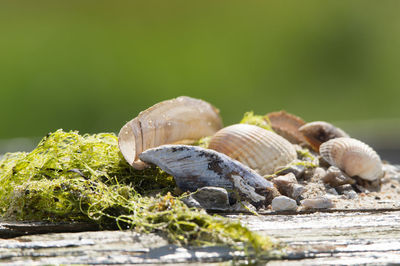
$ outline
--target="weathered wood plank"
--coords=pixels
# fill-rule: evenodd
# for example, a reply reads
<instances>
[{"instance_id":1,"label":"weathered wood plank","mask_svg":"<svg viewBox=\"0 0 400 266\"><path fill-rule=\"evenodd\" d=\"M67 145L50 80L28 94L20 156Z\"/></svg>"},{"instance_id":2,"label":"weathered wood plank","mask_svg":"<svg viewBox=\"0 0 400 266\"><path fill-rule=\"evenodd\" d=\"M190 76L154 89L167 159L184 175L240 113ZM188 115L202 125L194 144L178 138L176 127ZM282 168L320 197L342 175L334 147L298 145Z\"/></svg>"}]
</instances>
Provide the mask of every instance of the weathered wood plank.
<instances>
[{"instance_id":1,"label":"weathered wood plank","mask_svg":"<svg viewBox=\"0 0 400 266\"><path fill-rule=\"evenodd\" d=\"M372 212L321 212L297 214L259 215L227 215L231 218L239 220L253 230L273 237L283 242L286 246L287 255L281 260L271 261L269 265L314 265L337 264L357 264L368 263L379 264L396 263L400 261L400 211L380 211L376 210ZM191 248L186 248L168 244L166 240L156 234L144 235L129 231L96 231L92 232L66 233L54 233L24 236L0 240L0 263L12 265L21 264L141 264L213 262L228 261L234 259L243 259L244 254L225 247ZM55 229L60 231L63 227L67 231L71 230L71 225L66 225L59 227L42 223L35 226L41 229L37 232L44 232L46 225L49 231ZM27 223L19 225L15 224L2 224L3 228L22 228L27 227Z\"/></svg>"},{"instance_id":2,"label":"weathered wood plank","mask_svg":"<svg viewBox=\"0 0 400 266\"><path fill-rule=\"evenodd\" d=\"M39 234L65 232L74 232L93 231L99 229L96 224L86 223L75 223L71 222L59 223L37 222L0 222L0 238L11 238L19 236L28 235Z\"/></svg>"}]
</instances>

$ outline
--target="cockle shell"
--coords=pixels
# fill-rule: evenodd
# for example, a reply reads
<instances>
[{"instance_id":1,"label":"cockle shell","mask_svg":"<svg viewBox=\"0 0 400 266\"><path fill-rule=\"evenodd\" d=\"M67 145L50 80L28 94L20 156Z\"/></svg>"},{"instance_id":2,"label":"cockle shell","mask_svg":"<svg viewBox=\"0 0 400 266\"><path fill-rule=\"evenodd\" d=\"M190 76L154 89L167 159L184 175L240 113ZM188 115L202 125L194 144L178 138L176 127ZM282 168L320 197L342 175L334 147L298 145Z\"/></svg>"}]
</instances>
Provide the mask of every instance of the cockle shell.
<instances>
[{"instance_id":1,"label":"cockle shell","mask_svg":"<svg viewBox=\"0 0 400 266\"><path fill-rule=\"evenodd\" d=\"M320 145L320 154L330 164L339 168L351 177L356 176L369 181L373 181L383 176L382 164L379 155L370 147L366 144L356 139L343 137L344 138L338 138L332 139Z\"/></svg>"},{"instance_id":2,"label":"cockle shell","mask_svg":"<svg viewBox=\"0 0 400 266\"><path fill-rule=\"evenodd\" d=\"M301 119L301 118L289 113L285 111L279 111L277 112L271 112L266 115L270 122L272 128L276 133L280 135L286 139L290 142L295 144L299 144L306 141L303 135L298 129L306 123Z\"/></svg>"},{"instance_id":3,"label":"cockle shell","mask_svg":"<svg viewBox=\"0 0 400 266\"><path fill-rule=\"evenodd\" d=\"M231 190L237 191L241 197L249 201L254 205L259 207L270 203L273 197L279 194L271 183L246 166L235 160L234 160L223 154L215 151L195 146L181 145L163 145L158 147L147 150L139 155L142 161L154 164L173 176L178 187L184 191L195 191L199 188L208 186L221 187Z\"/></svg>"},{"instance_id":4,"label":"cockle shell","mask_svg":"<svg viewBox=\"0 0 400 266\"><path fill-rule=\"evenodd\" d=\"M165 101L158 103L142 112L135 118L124 125L121 129L118 136L120 149L125 159L136 169L140 170L148 166L138 159L138 155L147 149L165 144L174 143L185 140L196 140L203 137L212 135L222 127L222 120L217 109L210 104L204 101L184 96L174 99Z\"/></svg>"},{"instance_id":5,"label":"cockle shell","mask_svg":"<svg viewBox=\"0 0 400 266\"><path fill-rule=\"evenodd\" d=\"M210 139L209 148L225 154L234 159L237 160L255 170L261 175L272 174L277 167L286 165L292 161L297 157L295 149L291 143L282 137L273 132L267 130L254 125L242 124L237 124L223 128Z\"/></svg>"},{"instance_id":6,"label":"cockle shell","mask_svg":"<svg viewBox=\"0 0 400 266\"><path fill-rule=\"evenodd\" d=\"M311 122L304 125L299 128L299 130L304 136L307 141L311 146L314 150L318 152L321 144L331 139L343 137L348 137L350 136L341 129L336 127L329 123L322 121L314 121L316 122Z\"/></svg>"}]
</instances>

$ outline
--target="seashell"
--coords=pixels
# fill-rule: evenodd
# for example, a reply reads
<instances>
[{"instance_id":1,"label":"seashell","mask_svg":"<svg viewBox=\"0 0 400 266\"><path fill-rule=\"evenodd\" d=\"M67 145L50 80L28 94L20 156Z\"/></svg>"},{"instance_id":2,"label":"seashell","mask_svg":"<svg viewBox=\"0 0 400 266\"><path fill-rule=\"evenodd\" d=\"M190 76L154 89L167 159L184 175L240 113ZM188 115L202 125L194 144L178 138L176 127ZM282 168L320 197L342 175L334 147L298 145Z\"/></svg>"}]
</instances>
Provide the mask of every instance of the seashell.
<instances>
[{"instance_id":1,"label":"seashell","mask_svg":"<svg viewBox=\"0 0 400 266\"><path fill-rule=\"evenodd\" d=\"M311 146L314 150L318 152L321 144L329 140L335 138L344 137L348 137L350 136L341 129L336 127L329 123L322 121L316 121L314 122L308 123L300 127L299 130L304 136L306 140Z\"/></svg>"},{"instance_id":2,"label":"seashell","mask_svg":"<svg viewBox=\"0 0 400 266\"><path fill-rule=\"evenodd\" d=\"M337 138L328 141L320 145L320 154L330 164L337 167L342 170L351 177L358 176L363 179L371 181L381 178L383 175L382 164L379 155L370 147L366 144L358 140L351 138L347 138Z\"/></svg>"},{"instance_id":3,"label":"seashell","mask_svg":"<svg viewBox=\"0 0 400 266\"><path fill-rule=\"evenodd\" d=\"M270 122L272 128L275 132L283 137L293 144L297 144L302 143L306 141L303 135L298 129L306 123L300 118L294 115L290 114L285 111L279 111L277 112L271 112L266 115Z\"/></svg>"},{"instance_id":4,"label":"seashell","mask_svg":"<svg viewBox=\"0 0 400 266\"><path fill-rule=\"evenodd\" d=\"M283 166L293 161L297 157L295 149L292 144L282 137L270 131L264 129L257 126L245 124L237 124L223 128L210 139L209 148L225 154L234 159L237 160L255 170L261 175L272 174L277 166Z\"/></svg>"},{"instance_id":5,"label":"seashell","mask_svg":"<svg viewBox=\"0 0 400 266\"><path fill-rule=\"evenodd\" d=\"M154 164L173 176L178 187L184 191L195 191L202 187L210 186L223 188L237 191L241 197L249 201L256 206L268 205L274 196L278 194L272 183L268 181L246 166L235 160L234 160L223 154L215 151L195 146L181 145L163 145L161 146L147 150L139 155L140 159L145 162Z\"/></svg>"},{"instance_id":6,"label":"seashell","mask_svg":"<svg viewBox=\"0 0 400 266\"><path fill-rule=\"evenodd\" d=\"M222 127L222 120L217 109L210 104L204 101L184 96L158 103L142 112L135 118L124 125L121 129L118 136L119 142L119 147L126 161L136 169L140 170L148 166L138 159L138 155L142 152L150 148L159 146L164 144L175 143L186 140L196 140L203 137L212 135Z\"/></svg>"}]
</instances>

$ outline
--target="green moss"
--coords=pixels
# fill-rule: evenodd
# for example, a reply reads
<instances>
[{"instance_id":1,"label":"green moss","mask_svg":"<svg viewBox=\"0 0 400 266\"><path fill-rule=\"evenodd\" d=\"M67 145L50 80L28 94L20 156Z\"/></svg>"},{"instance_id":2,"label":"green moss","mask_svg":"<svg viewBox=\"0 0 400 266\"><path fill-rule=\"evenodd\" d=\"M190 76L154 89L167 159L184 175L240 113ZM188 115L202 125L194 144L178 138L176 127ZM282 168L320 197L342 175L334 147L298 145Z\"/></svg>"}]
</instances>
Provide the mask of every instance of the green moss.
<instances>
[{"instance_id":1,"label":"green moss","mask_svg":"<svg viewBox=\"0 0 400 266\"><path fill-rule=\"evenodd\" d=\"M255 125L271 131L273 131L269 120L267 116L255 115L252 111L250 112L246 112L240 122L241 123L253 125Z\"/></svg>"},{"instance_id":2,"label":"green moss","mask_svg":"<svg viewBox=\"0 0 400 266\"><path fill-rule=\"evenodd\" d=\"M59 130L44 138L31 153L18 153L6 154L0 162L0 213L4 218L24 220L71 221L89 221L98 223L102 228L133 228L141 232L160 232L167 236L170 241L175 243L196 245L229 244L236 246L241 243L258 251L271 250L272 244L268 238L257 235L238 223L222 217L209 215L203 211L189 208L170 193L176 188L173 178L158 168L151 168L141 171L135 170L126 163L119 151L117 137L113 134L79 135L76 131L66 132Z\"/></svg>"},{"instance_id":3,"label":"green moss","mask_svg":"<svg viewBox=\"0 0 400 266\"><path fill-rule=\"evenodd\" d=\"M201 138L199 140L194 143L193 144L193 145L198 146L204 148L208 148L209 144L211 140L212 136L209 136Z\"/></svg>"}]
</instances>

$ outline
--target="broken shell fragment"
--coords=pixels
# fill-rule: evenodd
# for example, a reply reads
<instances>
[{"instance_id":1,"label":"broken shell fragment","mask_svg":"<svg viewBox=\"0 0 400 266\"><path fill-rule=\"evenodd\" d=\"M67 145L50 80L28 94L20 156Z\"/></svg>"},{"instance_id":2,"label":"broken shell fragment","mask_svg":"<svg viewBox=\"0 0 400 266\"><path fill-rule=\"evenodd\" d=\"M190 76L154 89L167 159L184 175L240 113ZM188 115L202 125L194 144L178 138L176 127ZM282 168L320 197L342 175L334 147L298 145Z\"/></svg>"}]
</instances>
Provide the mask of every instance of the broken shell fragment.
<instances>
[{"instance_id":1,"label":"broken shell fragment","mask_svg":"<svg viewBox=\"0 0 400 266\"><path fill-rule=\"evenodd\" d=\"M271 112L266 115L270 122L272 128L275 132L283 137L293 144L298 144L306 141L303 135L298 129L306 123L300 118L296 116L285 111L279 111L277 112Z\"/></svg>"},{"instance_id":2,"label":"broken shell fragment","mask_svg":"<svg viewBox=\"0 0 400 266\"><path fill-rule=\"evenodd\" d=\"M209 144L209 148L225 154L234 159L248 166L262 175L272 174L277 166L284 166L293 161L297 156L296 151L292 144L282 137L272 132L254 125L242 124L236 124L224 128L218 131L211 139Z\"/></svg>"},{"instance_id":3,"label":"broken shell fragment","mask_svg":"<svg viewBox=\"0 0 400 266\"><path fill-rule=\"evenodd\" d=\"M158 103L144 111L141 112L138 116L127 123L122 127L118 135L119 147L126 161L136 169L140 170L145 168L146 164L139 160L138 155L147 149L165 144L175 143L187 140L196 140L202 137L211 136L222 127L222 120L217 109L210 104L204 101L184 96Z\"/></svg>"},{"instance_id":4,"label":"broken shell fragment","mask_svg":"<svg viewBox=\"0 0 400 266\"><path fill-rule=\"evenodd\" d=\"M254 171L237 161L232 159L225 155L215 151L194 146L182 145L164 145L147 150L139 155L140 159L145 162L154 164L173 176L178 187L184 191L195 191L199 188L207 186L222 187L228 190L236 190L242 198L248 200L256 207L265 206L269 204L275 196L279 194L273 186L273 184L263 178Z\"/></svg>"},{"instance_id":5,"label":"broken shell fragment","mask_svg":"<svg viewBox=\"0 0 400 266\"><path fill-rule=\"evenodd\" d=\"M349 137L347 133L346 133L341 129L336 127L329 123L322 121L316 121L314 122L308 123L300 127L299 130L304 136L307 141L311 146L314 150L318 152L321 144L331 139L342 137Z\"/></svg>"},{"instance_id":6,"label":"broken shell fragment","mask_svg":"<svg viewBox=\"0 0 400 266\"><path fill-rule=\"evenodd\" d=\"M351 138L336 138L323 143L320 147L320 154L330 164L337 167L342 170L351 177L358 176L363 179L370 181L373 181L382 177L383 176L383 172L381 160L378 154L370 147L366 144L358 140Z\"/></svg>"}]
</instances>

